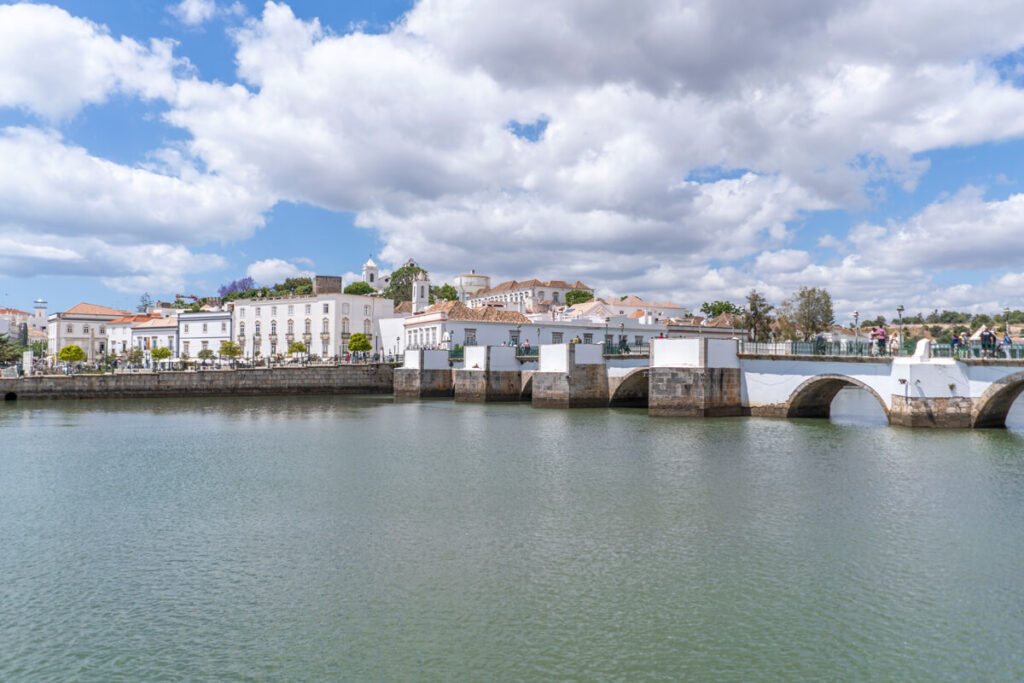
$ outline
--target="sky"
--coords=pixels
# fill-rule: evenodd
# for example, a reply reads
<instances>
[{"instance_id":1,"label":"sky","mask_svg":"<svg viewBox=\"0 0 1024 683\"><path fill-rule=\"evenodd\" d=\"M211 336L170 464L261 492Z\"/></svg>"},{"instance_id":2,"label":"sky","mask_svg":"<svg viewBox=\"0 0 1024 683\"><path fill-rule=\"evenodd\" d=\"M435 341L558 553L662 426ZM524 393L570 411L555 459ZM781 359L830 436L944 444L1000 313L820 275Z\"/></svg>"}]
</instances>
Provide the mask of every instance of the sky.
<instances>
[{"instance_id":1,"label":"sky","mask_svg":"<svg viewBox=\"0 0 1024 683\"><path fill-rule=\"evenodd\" d=\"M370 256L386 271L414 258L438 284L472 268L494 279L582 280L607 296L633 295L699 308L704 300L742 301L753 287L777 304L803 285L830 290L838 323L869 316L948 309L995 312L1024 306L1024 8L1018 0L779 0L767 4L738 0L392 0L263 2L223 0L89 0L0 3L0 305L28 310L39 296L56 312L82 301L133 309L141 296L210 295L226 282L248 275L264 284L311 273L341 275L350 283Z\"/></svg>"}]
</instances>

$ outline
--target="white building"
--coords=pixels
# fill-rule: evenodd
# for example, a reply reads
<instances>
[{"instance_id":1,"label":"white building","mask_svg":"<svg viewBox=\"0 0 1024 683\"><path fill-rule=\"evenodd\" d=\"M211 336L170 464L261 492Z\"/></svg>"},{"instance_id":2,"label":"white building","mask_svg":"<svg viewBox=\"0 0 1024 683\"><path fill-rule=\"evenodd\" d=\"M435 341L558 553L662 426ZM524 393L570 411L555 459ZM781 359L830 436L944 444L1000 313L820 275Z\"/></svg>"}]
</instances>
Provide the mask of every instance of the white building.
<instances>
[{"instance_id":1,"label":"white building","mask_svg":"<svg viewBox=\"0 0 1024 683\"><path fill-rule=\"evenodd\" d=\"M386 282L382 280L379 273L379 268L371 257L362 267L362 281L369 285L379 292L386 286Z\"/></svg>"},{"instance_id":2,"label":"white building","mask_svg":"<svg viewBox=\"0 0 1024 683\"><path fill-rule=\"evenodd\" d=\"M676 318L687 318L690 314L689 310L680 305L669 302L654 302L645 301L635 296L628 296L621 300L596 298L589 301L562 308L553 314L557 318L567 319L584 318L602 318L621 315L636 317L648 316L658 321L665 321Z\"/></svg>"},{"instance_id":3,"label":"white building","mask_svg":"<svg viewBox=\"0 0 1024 683\"><path fill-rule=\"evenodd\" d=\"M489 345L528 345L534 348L542 344L568 343L577 337L583 343L605 343L630 346L645 345L653 338L667 335L667 325L627 316L615 316L600 322L589 320L533 321L518 312L500 310L488 307L470 309L459 301L438 303L422 313L387 322L382 328L388 335L384 348L388 352L404 353L405 348L420 348Z\"/></svg>"},{"instance_id":4,"label":"white building","mask_svg":"<svg viewBox=\"0 0 1024 683\"><path fill-rule=\"evenodd\" d=\"M303 341L312 354L324 357L344 356L351 334L364 333L374 350L379 350L379 320L394 317L394 303L378 296L362 296L331 292L319 294L235 300L232 316L232 334L247 358L287 355L290 342Z\"/></svg>"},{"instance_id":5,"label":"white building","mask_svg":"<svg viewBox=\"0 0 1024 683\"><path fill-rule=\"evenodd\" d=\"M475 296L482 291L490 289L491 283L490 277L485 275L477 274L474 269L467 273L462 274L454 278L453 285L457 291L460 300L465 301Z\"/></svg>"},{"instance_id":6,"label":"white building","mask_svg":"<svg viewBox=\"0 0 1024 683\"><path fill-rule=\"evenodd\" d=\"M152 351L158 348L168 348L171 352L171 357L177 357L177 345L178 321L176 315L167 317L153 317L146 321L133 324L131 328L132 346L143 351L147 362L152 359Z\"/></svg>"},{"instance_id":7,"label":"white building","mask_svg":"<svg viewBox=\"0 0 1024 683\"><path fill-rule=\"evenodd\" d=\"M489 306L526 314L545 312L553 306L560 306L565 304L565 295L572 290L580 290L593 293L592 288L579 281L571 284L565 281L553 280L545 282L534 279L520 282L514 280L501 283L492 288L483 289L468 297L464 303L471 308Z\"/></svg>"},{"instance_id":8,"label":"white building","mask_svg":"<svg viewBox=\"0 0 1024 683\"><path fill-rule=\"evenodd\" d=\"M94 362L106 352L107 344L106 326L109 321L129 315L129 312L87 303L80 303L63 312L50 315L47 319L48 351L52 356L56 356L60 350L69 345L76 345L82 348L90 362Z\"/></svg>"},{"instance_id":9,"label":"white building","mask_svg":"<svg viewBox=\"0 0 1024 683\"><path fill-rule=\"evenodd\" d=\"M38 299L33 302L33 313L28 322L30 329L42 330L44 333L47 329L47 302L42 299Z\"/></svg>"},{"instance_id":10,"label":"white building","mask_svg":"<svg viewBox=\"0 0 1024 683\"><path fill-rule=\"evenodd\" d=\"M178 336L179 344L176 355L182 357L197 358L200 351L209 350L217 354L222 342L232 340L232 311L205 311L203 312L183 312L178 314Z\"/></svg>"},{"instance_id":11,"label":"white building","mask_svg":"<svg viewBox=\"0 0 1024 683\"><path fill-rule=\"evenodd\" d=\"M147 313L134 314L111 320L106 324L107 345L108 353L118 356L123 356L133 347L132 334L132 326L159 317L159 316Z\"/></svg>"}]
</instances>

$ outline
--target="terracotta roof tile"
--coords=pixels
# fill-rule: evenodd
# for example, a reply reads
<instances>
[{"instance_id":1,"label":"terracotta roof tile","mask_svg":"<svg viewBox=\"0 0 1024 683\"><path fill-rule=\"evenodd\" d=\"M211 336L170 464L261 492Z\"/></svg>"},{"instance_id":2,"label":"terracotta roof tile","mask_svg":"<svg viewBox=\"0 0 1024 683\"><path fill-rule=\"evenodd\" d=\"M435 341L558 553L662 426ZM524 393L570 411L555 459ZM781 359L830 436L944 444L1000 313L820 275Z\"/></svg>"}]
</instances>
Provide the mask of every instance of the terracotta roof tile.
<instances>
[{"instance_id":1,"label":"terracotta roof tile","mask_svg":"<svg viewBox=\"0 0 1024 683\"><path fill-rule=\"evenodd\" d=\"M119 317L129 315L129 311L118 310L102 306L83 302L76 305L71 308L64 311L64 314L97 315L114 315Z\"/></svg>"}]
</instances>

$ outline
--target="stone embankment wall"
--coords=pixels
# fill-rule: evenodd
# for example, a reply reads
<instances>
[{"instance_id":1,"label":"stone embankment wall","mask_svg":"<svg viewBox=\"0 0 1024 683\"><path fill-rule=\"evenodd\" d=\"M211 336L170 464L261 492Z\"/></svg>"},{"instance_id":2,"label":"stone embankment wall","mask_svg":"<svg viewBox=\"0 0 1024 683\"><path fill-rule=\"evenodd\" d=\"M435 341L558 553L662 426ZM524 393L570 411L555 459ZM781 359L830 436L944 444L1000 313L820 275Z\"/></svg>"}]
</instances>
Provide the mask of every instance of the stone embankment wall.
<instances>
[{"instance_id":1,"label":"stone embankment wall","mask_svg":"<svg viewBox=\"0 0 1024 683\"><path fill-rule=\"evenodd\" d=\"M649 415L664 417L715 417L738 416L743 414L740 370L735 368L676 368L659 367L651 369L648 401Z\"/></svg>"},{"instance_id":2,"label":"stone embankment wall","mask_svg":"<svg viewBox=\"0 0 1024 683\"><path fill-rule=\"evenodd\" d=\"M433 369L399 368L394 371L393 390L395 397L402 399L435 398L453 397L454 392L453 370L448 369Z\"/></svg>"},{"instance_id":3,"label":"stone embankment wall","mask_svg":"<svg viewBox=\"0 0 1024 683\"><path fill-rule=\"evenodd\" d=\"M394 378L392 366L382 365L363 365L225 370L198 372L166 372L102 375L40 376L0 380L0 399L35 399L133 398L248 395L339 394L389 394L393 392Z\"/></svg>"}]
</instances>

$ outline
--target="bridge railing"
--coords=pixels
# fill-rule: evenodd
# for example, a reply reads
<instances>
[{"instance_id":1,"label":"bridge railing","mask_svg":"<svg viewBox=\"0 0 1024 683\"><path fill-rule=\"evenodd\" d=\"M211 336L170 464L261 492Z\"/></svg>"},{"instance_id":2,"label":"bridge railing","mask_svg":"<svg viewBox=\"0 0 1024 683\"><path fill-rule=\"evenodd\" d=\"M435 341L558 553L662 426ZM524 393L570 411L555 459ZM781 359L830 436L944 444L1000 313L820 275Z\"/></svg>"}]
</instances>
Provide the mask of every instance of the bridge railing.
<instances>
[{"instance_id":1,"label":"bridge railing","mask_svg":"<svg viewBox=\"0 0 1024 683\"><path fill-rule=\"evenodd\" d=\"M833 342L822 340L810 341L758 342L740 341L740 353L787 356L845 356L868 357L881 355L885 356L892 355L887 347L880 355L878 347L869 341L851 342L847 341Z\"/></svg>"},{"instance_id":2,"label":"bridge railing","mask_svg":"<svg viewBox=\"0 0 1024 683\"><path fill-rule=\"evenodd\" d=\"M974 358L1017 359L1024 359L1024 344L1015 343L1008 346L999 344L994 348L984 349L979 342L972 342L956 347L950 344L942 344L932 343L931 348L932 357L969 359Z\"/></svg>"},{"instance_id":3,"label":"bridge railing","mask_svg":"<svg viewBox=\"0 0 1024 683\"><path fill-rule=\"evenodd\" d=\"M602 351L604 355L608 356L612 355L619 356L649 356L650 352L649 344L608 343L604 343Z\"/></svg>"}]
</instances>

